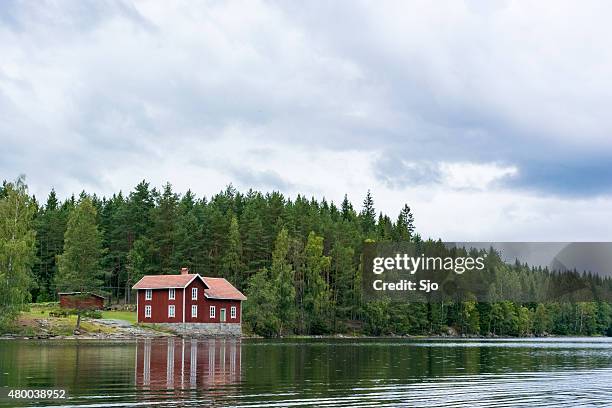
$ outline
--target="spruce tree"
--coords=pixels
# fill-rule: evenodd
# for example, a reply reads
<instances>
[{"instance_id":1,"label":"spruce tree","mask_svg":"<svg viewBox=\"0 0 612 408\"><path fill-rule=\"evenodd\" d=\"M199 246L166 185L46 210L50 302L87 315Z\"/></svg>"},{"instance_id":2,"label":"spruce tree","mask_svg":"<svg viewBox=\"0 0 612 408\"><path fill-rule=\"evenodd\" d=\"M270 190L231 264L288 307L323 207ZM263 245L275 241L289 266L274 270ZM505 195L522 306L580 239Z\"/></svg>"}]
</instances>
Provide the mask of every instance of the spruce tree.
<instances>
[{"instance_id":1,"label":"spruce tree","mask_svg":"<svg viewBox=\"0 0 612 408\"><path fill-rule=\"evenodd\" d=\"M376 225L376 217L373 198L370 191L369 189L363 203L363 208L360 214L360 218L361 222L362 230L368 237L372 234Z\"/></svg>"},{"instance_id":2,"label":"spruce tree","mask_svg":"<svg viewBox=\"0 0 612 408\"><path fill-rule=\"evenodd\" d=\"M393 238L397 241L409 241L413 235L415 230L414 223L414 218L410 208L406 203L400 212L394 229Z\"/></svg>"},{"instance_id":3,"label":"spruce tree","mask_svg":"<svg viewBox=\"0 0 612 408\"><path fill-rule=\"evenodd\" d=\"M348 200L348 196L345 194L344 198L341 204L341 213L342 219L348 221L354 219L355 215L355 213L352 205L350 201Z\"/></svg>"}]
</instances>

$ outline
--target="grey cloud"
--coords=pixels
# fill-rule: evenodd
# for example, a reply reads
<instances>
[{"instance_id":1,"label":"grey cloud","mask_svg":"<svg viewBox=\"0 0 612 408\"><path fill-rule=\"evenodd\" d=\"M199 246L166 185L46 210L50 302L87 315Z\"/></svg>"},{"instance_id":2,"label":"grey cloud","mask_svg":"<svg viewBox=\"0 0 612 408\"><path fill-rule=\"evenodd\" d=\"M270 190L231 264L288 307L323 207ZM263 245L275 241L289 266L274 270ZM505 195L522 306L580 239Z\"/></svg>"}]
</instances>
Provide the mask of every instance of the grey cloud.
<instances>
[{"instance_id":1,"label":"grey cloud","mask_svg":"<svg viewBox=\"0 0 612 408\"><path fill-rule=\"evenodd\" d=\"M382 151L382 157L373 168L378 181L395 188L440 183L439 162L503 163L518 168L520 174L500 187L570 197L612 194L612 144L600 136L612 131L612 121L603 108L612 94L612 85L597 67L612 68L612 57L599 34L609 32L607 20L584 14L585 7L558 11L560 18L576 18L576 41L566 37L553 20L549 31L533 28L533 39L516 27L537 23L537 15L545 10L503 2L468 2L443 5L393 2L375 6L359 2L273 2L242 5L210 3L189 10L171 3L161 18L144 3L70 1L40 5L8 1L0 11L0 52L7 57L0 66L0 116L10 119L0 126L2 172L27 172L39 179L70 177L90 183L100 179L108 166L120 166L126 162L154 162L169 151L196 141L203 145L224 138L225 130L233 126L257 130L261 140L282 147L286 145L336 150ZM297 187L278 172L217 166L246 185L284 189ZM600 54L576 46L579 40L588 40ZM9 90L14 80L22 82L22 91ZM550 44L557 44L559 52L547 51ZM36 144L43 134L47 141Z\"/></svg>"},{"instance_id":2,"label":"grey cloud","mask_svg":"<svg viewBox=\"0 0 612 408\"><path fill-rule=\"evenodd\" d=\"M440 183L442 175L439 167L436 163L421 161L408 161L396 155L386 155L377 160L375 169L376 175L379 179L391 188L404 188L407 186L419 186Z\"/></svg>"}]
</instances>

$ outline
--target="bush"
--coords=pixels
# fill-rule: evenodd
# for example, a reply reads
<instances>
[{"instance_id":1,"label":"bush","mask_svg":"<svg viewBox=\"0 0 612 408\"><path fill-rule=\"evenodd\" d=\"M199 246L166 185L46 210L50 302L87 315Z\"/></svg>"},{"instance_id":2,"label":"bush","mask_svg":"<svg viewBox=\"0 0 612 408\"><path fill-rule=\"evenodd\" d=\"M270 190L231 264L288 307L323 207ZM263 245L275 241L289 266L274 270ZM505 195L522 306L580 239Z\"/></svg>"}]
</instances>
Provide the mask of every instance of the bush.
<instances>
[{"instance_id":1,"label":"bush","mask_svg":"<svg viewBox=\"0 0 612 408\"><path fill-rule=\"evenodd\" d=\"M83 312L82 315L84 317L95 319L100 319L102 318L102 314L101 311L97 310L87 310Z\"/></svg>"},{"instance_id":2,"label":"bush","mask_svg":"<svg viewBox=\"0 0 612 408\"><path fill-rule=\"evenodd\" d=\"M49 312L49 316L52 317L67 317L70 313L70 311L66 309L62 309L62 308L57 307L52 309Z\"/></svg>"}]
</instances>

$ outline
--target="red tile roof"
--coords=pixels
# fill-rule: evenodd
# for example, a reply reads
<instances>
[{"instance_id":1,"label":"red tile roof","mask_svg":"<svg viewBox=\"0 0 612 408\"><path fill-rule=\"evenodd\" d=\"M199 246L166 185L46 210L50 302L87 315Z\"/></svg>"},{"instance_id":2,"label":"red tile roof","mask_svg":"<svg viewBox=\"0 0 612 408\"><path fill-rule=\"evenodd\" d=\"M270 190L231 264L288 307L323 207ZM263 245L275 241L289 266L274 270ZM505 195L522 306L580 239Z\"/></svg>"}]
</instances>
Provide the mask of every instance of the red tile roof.
<instances>
[{"instance_id":1,"label":"red tile roof","mask_svg":"<svg viewBox=\"0 0 612 408\"><path fill-rule=\"evenodd\" d=\"M133 289L152 289L175 288L184 288L195 278L200 275L194 274L181 274L179 275L149 275L145 276L133 286Z\"/></svg>"},{"instance_id":2,"label":"red tile roof","mask_svg":"<svg viewBox=\"0 0 612 408\"><path fill-rule=\"evenodd\" d=\"M202 279L206 286L205 293L206 297L214 299L243 300L248 299L244 295L224 278L220 278L202 277L197 274L182 274L178 275L149 275L145 276L133 286L133 289L154 289L177 288L184 288L190 284L196 277Z\"/></svg>"},{"instance_id":3,"label":"red tile roof","mask_svg":"<svg viewBox=\"0 0 612 408\"><path fill-rule=\"evenodd\" d=\"M243 300L247 299L245 295L243 294L225 279L223 278L219 278L203 277L204 281L209 288L205 290L205 296L209 298L218 299Z\"/></svg>"}]
</instances>

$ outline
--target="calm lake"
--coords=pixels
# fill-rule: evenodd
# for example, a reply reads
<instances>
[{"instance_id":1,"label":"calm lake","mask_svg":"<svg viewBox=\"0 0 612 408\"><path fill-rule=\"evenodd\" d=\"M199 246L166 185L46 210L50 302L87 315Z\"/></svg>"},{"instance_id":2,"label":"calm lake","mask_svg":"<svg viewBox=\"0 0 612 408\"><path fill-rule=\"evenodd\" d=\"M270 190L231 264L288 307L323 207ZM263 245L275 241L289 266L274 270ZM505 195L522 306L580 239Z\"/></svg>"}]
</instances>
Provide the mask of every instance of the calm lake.
<instances>
[{"instance_id":1,"label":"calm lake","mask_svg":"<svg viewBox=\"0 0 612 408\"><path fill-rule=\"evenodd\" d=\"M564 338L560 339L451 340L380 339L294 340L189 340L177 339L141 340L129 342L0 340L0 389L5 396L9 389L66 389L67 400L17 401L1 397L0 406L81 406L85 407L166 406L317 406L504 406L527 405L532 406L609 405L612 400L612 338Z\"/></svg>"}]
</instances>

